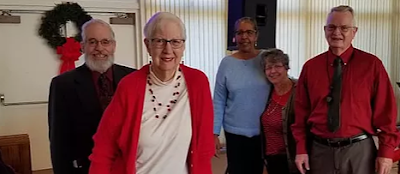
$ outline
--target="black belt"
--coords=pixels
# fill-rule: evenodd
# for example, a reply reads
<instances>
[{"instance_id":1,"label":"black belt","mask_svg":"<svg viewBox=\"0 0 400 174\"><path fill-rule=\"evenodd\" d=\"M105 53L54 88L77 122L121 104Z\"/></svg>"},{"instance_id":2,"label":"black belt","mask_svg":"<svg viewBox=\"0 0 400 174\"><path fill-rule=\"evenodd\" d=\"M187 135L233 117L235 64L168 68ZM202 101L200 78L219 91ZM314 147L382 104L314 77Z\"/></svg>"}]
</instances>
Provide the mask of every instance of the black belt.
<instances>
[{"instance_id":1,"label":"black belt","mask_svg":"<svg viewBox=\"0 0 400 174\"><path fill-rule=\"evenodd\" d=\"M317 136L314 136L314 141L315 141L321 144L332 147L341 147L349 145L353 143L359 142L366 139L370 137L371 136L365 135L367 134L363 134L350 138L346 138L341 140L337 140L321 138Z\"/></svg>"}]
</instances>

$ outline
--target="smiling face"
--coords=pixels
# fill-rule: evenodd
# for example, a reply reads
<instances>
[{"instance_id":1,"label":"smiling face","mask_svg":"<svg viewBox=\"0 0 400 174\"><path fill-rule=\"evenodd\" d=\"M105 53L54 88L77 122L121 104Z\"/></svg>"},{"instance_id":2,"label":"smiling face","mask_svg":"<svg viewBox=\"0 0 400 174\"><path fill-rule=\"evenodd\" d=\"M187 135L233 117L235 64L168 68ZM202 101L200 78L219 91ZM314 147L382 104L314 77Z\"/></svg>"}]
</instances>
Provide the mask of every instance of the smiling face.
<instances>
[{"instance_id":1,"label":"smiling face","mask_svg":"<svg viewBox=\"0 0 400 174\"><path fill-rule=\"evenodd\" d=\"M235 35L235 38L239 51L245 52L249 52L255 49L255 44L257 40L257 36L258 36L257 32L254 26L255 25L248 21L244 21L237 24Z\"/></svg>"},{"instance_id":2,"label":"smiling face","mask_svg":"<svg viewBox=\"0 0 400 174\"><path fill-rule=\"evenodd\" d=\"M276 85L281 83L288 78L288 69L284 66L282 62L278 62L274 63L270 62L266 62L265 67L265 74L267 78L272 84Z\"/></svg>"},{"instance_id":3,"label":"smiling face","mask_svg":"<svg viewBox=\"0 0 400 174\"><path fill-rule=\"evenodd\" d=\"M165 20L156 28L151 36L153 38L147 38L144 40L147 50L152 58L152 70L159 73L168 72L174 72L180 64L185 48L185 42L183 34L182 28L179 23L171 20Z\"/></svg>"},{"instance_id":4,"label":"smiling face","mask_svg":"<svg viewBox=\"0 0 400 174\"><path fill-rule=\"evenodd\" d=\"M325 35L327 41L330 47L330 48L334 49L345 50L350 47L351 43L354 38L357 31L357 27L354 26L353 19L353 15L350 11L340 12L335 11L331 13L330 13L329 17L328 17L326 26L324 27Z\"/></svg>"},{"instance_id":5,"label":"smiling face","mask_svg":"<svg viewBox=\"0 0 400 174\"><path fill-rule=\"evenodd\" d=\"M86 64L91 70L96 71L102 73L106 71L107 69L111 67L114 61L114 56L116 45L115 41L112 34L111 28L105 24L99 23L94 22L89 24L85 29L85 37L82 43L82 48L84 55Z\"/></svg>"}]
</instances>

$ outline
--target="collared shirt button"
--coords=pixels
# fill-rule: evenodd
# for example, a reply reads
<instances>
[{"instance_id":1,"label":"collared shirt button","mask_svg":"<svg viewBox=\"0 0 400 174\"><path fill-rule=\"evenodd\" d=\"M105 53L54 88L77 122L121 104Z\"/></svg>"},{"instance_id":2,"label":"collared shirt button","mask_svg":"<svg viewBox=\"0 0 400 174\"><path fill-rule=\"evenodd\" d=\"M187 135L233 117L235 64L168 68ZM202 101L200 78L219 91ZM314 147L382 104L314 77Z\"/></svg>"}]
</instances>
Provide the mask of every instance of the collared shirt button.
<instances>
[{"instance_id":1,"label":"collared shirt button","mask_svg":"<svg viewBox=\"0 0 400 174\"><path fill-rule=\"evenodd\" d=\"M189 165L192 167L193 167L193 164Z\"/></svg>"},{"instance_id":2,"label":"collared shirt button","mask_svg":"<svg viewBox=\"0 0 400 174\"><path fill-rule=\"evenodd\" d=\"M191 154L193 154L193 151L190 151Z\"/></svg>"}]
</instances>

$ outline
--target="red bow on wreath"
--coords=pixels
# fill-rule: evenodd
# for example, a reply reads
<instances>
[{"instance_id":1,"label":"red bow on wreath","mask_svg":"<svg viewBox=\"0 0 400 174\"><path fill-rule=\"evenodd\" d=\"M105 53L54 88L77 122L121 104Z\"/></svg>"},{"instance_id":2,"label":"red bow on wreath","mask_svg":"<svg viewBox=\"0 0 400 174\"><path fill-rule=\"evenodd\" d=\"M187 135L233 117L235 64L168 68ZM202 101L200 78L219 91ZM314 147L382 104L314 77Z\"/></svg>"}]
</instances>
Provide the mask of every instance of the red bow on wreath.
<instances>
[{"instance_id":1,"label":"red bow on wreath","mask_svg":"<svg viewBox=\"0 0 400 174\"><path fill-rule=\"evenodd\" d=\"M59 58L63 61L60 68L60 74L70 70L75 69L75 61L79 60L79 58L82 54L80 50L82 48L81 47L80 43L75 40L74 38L70 37L68 38L66 38L66 42L61 46L58 46L57 49L57 54L61 55L61 58Z\"/></svg>"}]
</instances>

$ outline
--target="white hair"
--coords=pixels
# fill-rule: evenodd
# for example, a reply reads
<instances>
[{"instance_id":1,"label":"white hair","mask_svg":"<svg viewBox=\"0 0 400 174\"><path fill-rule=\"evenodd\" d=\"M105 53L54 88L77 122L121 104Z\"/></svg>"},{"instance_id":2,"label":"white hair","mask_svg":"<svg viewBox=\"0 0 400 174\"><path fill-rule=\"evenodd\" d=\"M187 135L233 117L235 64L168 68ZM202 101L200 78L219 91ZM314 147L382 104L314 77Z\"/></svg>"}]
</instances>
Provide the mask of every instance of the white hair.
<instances>
[{"instance_id":1,"label":"white hair","mask_svg":"<svg viewBox=\"0 0 400 174\"><path fill-rule=\"evenodd\" d=\"M328 21L331 14L335 12L350 12L353 18L353 22L352 20L354 26L356 26L355 13L353 8L347 5L341 5L331 8L330 12L329 12L327 21Z\"/></svg>"},{"instance_id":2,"label":"white hair","mask_svg":"<svg viewBox=\"0 0 400 174\"><path fill-rule=\"evenodd\" d=\"M86 41L86 28L92 24L100 24L109 28L111 32L111 37L114 41L115 39L115 34L111 26L106 22L100 19L92 19L88 21L83 24L81 30L82 32L81 33L82 41Z\"/></svg>"},{"instance_id":3,"label":"white hair","mask_svg":"<svg viewBox=\"0 0 400 174\"><path fill-rule=\"evenodd\" d=\"M155 14L148 20L148 21L144 27L144 34L145 38L152 38L155 31L161 27L164 22L174 22L178 24L181 28L182 34L183 39L186 39L186 29L184 24L181 19L174 14L167 12L159 12Z\"/></svg>"}]
</instances>

